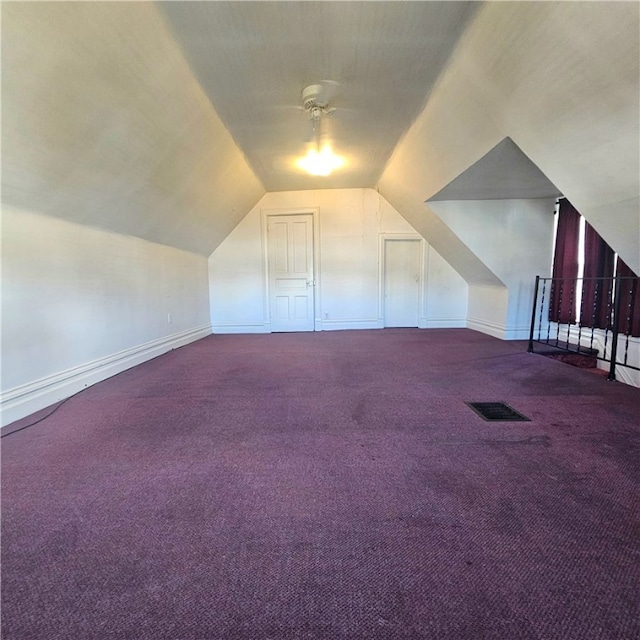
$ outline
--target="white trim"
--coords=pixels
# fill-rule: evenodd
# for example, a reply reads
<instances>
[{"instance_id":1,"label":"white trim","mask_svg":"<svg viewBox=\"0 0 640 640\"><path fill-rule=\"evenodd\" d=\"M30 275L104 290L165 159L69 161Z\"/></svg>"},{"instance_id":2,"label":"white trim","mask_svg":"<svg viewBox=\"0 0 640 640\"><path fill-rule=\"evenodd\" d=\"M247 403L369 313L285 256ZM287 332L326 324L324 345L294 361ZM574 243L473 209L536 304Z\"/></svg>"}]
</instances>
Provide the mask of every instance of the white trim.
<instances>
[{"instance_id":1,"label":"white trim","mask_svg":"<svg viewBox=\"0 0 640 640\"><path fill-rule=\"evenodd\" d=\"M530 333L530 327L522 325L523 326L507 327L504 330L504 340L528 340Z\"/></svg>"},{"instance_id":2,"label":"white trim","mask_svg":"<svg viewBox=\"0 0 640 640\"><path fill-rule=\"evenodd\" d=\"M230 323L214 323L212 327L214 334L258 334L269 333L271 332L270 323L257 322L255 323L246 323L242 324Z\"/></svg>"},{"instance_id":3,"label":"white trim","mask_svg":"<svg viewBox=\"0 0 640 640\"><path fill-rule=\"evenodd\" d=\"M421 318L424 318L424 326L419 325L419 328L429 328L429 320L428 316L430 307L430 295L431 275L430 271L431 267L430 261L431 257L431 245L425 241L424 254L424 284L423 305L420 309L420 314Z\"/></svg>"},{"instance_id":4,"label":"white trim","mask_svg":"<svg viewBox=\"0 0 640 640\"><path fill-rule=\"evenodd\" d=\"M267 232L269 216L300 215L312 215L313 232L314 290L314 316L318 315L321 309L320 280L321 282L320 264L320 207L297 207L295 208L275 208L261 209L262 265L264 286L263 291L263 312L265 320L264 325L271 333L269 288L268 237ZM314 321L314 330L318 330L318 322L317 316Z\"/></svg>"},{"instance_id":5,"label":"white trim","mask_svg":"<svg viewBox=\"0 0 640 640\"><path fill-rule=\"evenodd\" d=\"M425 324L425 328L467 328L467 320L464 318L426 318Z\"/></svg>"},{"instance_id":6,"label":"white trim","mask_svg":"<svg viewBox=\"0 0 640 640\"><path fill-rule=\"evenodd\" d=\"M169 351L205 337L211 334L211 325L204 326L188 330L141 344L66 370L5 391L0 397L0 404L2 419L1 424L4 426L68 397L87 387Z\"/></svg>"},{"instance_id":7,"label":"white trim","mask_svg":"<svg viewBox=\"0 0 640 640\"><path fill-rule=\"evenodd\" d=\"M385 241L415 241L419 242L420 259L419 274L418 325L419 328L423 328L420 321L424 318L426 298L425 291L425 273L427 262L427 257L428 245L420 234L414 233L383 233L379 233L378 262L378 324L380 328L384 327L384 308L385 284L384 280L386 253Z\"/></svg>"},{"instance_id":8,"label":"white trim","mask_svg":"<svg viewBox=\"0 0 640 640\"><path fill-rule=\"evenodd\" d=\"M481 332L503 340L524 340L529 338L530 327L524 325L518 326L508 326L475 318L467 318L466 324L467 328Z\"/></svg>"},{"instance_id":9,"label":"white trim","mask_svg":"<svg viewBox=\"0 0 640 640\"><path fill-rule=\"evenodd\" d=\"M615 373L617 381L628 385L640 388L640 372L633 369L628 368L624 365L617 363ZM609 363L604 363L607 365L606 370L609 370ZM598 365L604 364L598 361Z\"/></svg>"},{"instance_id":10,"label":"white trim","mask_svg":"<svg viewBox=\"0 0 640 640\"><path fill-rule=\"evenodd\" d=\"M500 339L504 339L504 325L468 317L466 324L467 328L487 334Z\"/></svg>"},{"instance_id":11,"label":"white trim","mask_svg":"<svg viewBox=\"0 0 640 640\"><path fill-rule=\"evenodd\" d=\"M364 329L375 329L382 328L379 324L378 319L350 319L330 320L326 319L321 321L321 325L320 330L324 331L339 330Z\"/></svg>"},{"instance_id":12,"label":"white trim","mask_svg":"<svg viewBox=\"0 0 640 640\"><path fill-rule=\"evenodd\" d=\"M550 341L554 341L557 335L560 344L565 343L568 339L571 344L580 344L584 347L591 347L597 350L599 355L605 357L611 357L612 333L607 336L607 345L605 350L605 332L601 329L593 329L593 341L591 341L591 329L587 327L580 329L575 325L570 325L567 335L567 325L562 325L560 331L557 330L557 323L550 322ZM624 365L622 361L622 343L627 337L621 334L618 338L618 359L616 363L616 380L631 386L640 387L640 372ZM640 366L640 338L629 336L629 363L633 366ZM597 367L602 370L610 371L610 362L598 358ZM580 333L580 340L577 339ZM544 344L543 341L537 344Z\"/></svg>"},{"instance_id":13,"label":"white trim","mask_svg":"<svg viewBox=\"0 0 640 640\"><path fill-rule=\"evenodd\" d=\"M316 321L317 330L367 329L384 329L383 319L379 318L377 319L352 319L328 320ZM432 319L426 318L419 318L420 329L443 328L466 328L467 324L465 318L436 318Z\"/></svg>"}]
</instances>

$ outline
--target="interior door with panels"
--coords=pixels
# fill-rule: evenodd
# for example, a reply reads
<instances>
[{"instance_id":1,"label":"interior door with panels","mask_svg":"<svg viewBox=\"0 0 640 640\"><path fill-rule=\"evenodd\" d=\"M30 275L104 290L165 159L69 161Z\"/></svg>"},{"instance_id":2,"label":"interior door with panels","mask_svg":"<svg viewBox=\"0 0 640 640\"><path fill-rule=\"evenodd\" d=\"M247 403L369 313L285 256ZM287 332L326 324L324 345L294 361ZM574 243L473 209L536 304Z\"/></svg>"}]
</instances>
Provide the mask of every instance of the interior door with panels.
<instances>
[{"instance_id":1,"label":"interior door with panels","mask_svg":"<svg viewBox=\"0 0 640 640\"><path fill-rule=\"evenodd\" d=\"M296 215L269 215L267 222L267 233L269 304L271 332L314 331L314 294L313 217L310 213Z\"/></svg>"},{"instance_id":2,"label":"interior door with panels","mask_svg":"<svg viewBox=\"0 0 640 640\"><path fill-rule=\"evenodd\" d=\"M418 327L420 311L420 293L422 286L422 242L418 239L385 239L383 243L383 290L384 294L383 315L385 327Z\"/></svg>"}]
</instances>

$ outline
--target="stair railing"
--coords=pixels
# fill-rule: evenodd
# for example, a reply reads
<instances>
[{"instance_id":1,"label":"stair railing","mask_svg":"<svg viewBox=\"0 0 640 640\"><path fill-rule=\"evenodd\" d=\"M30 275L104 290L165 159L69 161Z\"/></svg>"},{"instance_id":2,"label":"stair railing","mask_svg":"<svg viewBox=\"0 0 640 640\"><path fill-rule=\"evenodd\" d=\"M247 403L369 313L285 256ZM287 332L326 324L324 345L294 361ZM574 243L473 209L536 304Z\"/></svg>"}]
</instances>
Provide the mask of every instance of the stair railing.
<instances>
[{"instance_id":1,"label":"stair railing","mask_svg":"<svg viewBox=\"0 0 640 640\"><path fill-rule=\"evenodd\" d=\"M560 350L591 355L599 360L609 364L608 380L616 380L616 368L621 366L640 371L640 332L634 322L634 312L640 304L638 278L627 277L601 278L544 278L536 275L528 348L528 352L534 352L534 343L550 346ZM591 313L585 313L585 299L593 298Z\"/></svg>"}]
</instances>

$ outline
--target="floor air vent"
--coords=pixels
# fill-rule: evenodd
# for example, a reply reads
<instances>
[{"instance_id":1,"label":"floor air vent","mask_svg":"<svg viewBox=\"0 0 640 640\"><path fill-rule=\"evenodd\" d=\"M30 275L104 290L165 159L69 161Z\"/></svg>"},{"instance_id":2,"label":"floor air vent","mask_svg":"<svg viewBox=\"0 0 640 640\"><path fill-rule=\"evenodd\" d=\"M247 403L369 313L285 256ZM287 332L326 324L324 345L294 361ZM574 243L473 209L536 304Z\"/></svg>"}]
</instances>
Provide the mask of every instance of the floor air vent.
<instances>
[{"instance_id":1,"label":"floor air vent","mask_svg":"<svg viewBox=\"0 0 640 640\"><path fill-rule=\"evenodd\" d=\"M530 419L515 410L506 404L501 402L466 402L467 405L486 421L530 421Z\"/></svg>"}]
</instances>

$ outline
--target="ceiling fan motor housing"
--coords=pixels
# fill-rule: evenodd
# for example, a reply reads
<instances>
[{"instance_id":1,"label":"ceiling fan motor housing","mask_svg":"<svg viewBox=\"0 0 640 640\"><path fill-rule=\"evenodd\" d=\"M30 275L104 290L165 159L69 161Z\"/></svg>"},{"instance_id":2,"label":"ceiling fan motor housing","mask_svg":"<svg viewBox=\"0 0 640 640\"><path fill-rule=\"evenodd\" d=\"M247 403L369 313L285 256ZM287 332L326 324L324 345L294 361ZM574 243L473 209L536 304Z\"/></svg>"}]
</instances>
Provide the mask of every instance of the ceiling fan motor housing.
<instances>
[{"instance_id":1,"label":"ceiling fan motor housing","mask_svg":"<svg viewBox=\"0 0 640 640\"><path fill-rule=\"evenodd\" d=\"M309 111L316 107L323 108L328 104L328 100L323 98L323 86L319 84L315 84L307 87L302 91L302 100L304 108Z\"/></svg>"}]
</instances>

